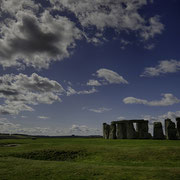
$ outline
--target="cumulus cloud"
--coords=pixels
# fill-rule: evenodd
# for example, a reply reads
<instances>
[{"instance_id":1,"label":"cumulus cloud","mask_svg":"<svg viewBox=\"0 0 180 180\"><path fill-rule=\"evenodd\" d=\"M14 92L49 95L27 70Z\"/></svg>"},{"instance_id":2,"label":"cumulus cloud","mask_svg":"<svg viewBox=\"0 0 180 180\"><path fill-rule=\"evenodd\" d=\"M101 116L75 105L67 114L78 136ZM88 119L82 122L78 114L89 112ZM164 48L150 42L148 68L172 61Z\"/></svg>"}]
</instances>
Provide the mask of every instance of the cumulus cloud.
<instances>
[{"instance_id":1,"label":"cumulus cloud","mask_svg":"<svg viewBox=\"0 0 180 180\"><path fill-rule=\"evenodd\" d=\"M14 12L9 11L7 7L11 8L14 3L6 3L3 0L1 10L4 12L8 12L12 15L1 23L0 34L0 56L1 58L0 63L3 67L18 66L26 65L27 66L32 66L36 68L48 68L51 61L55 61L65 59L63 58L69 57L71 48L75 47L75 40L79 39L81 38L81 34L77 27L75 27L75 24L66 17L59 16L53 17L48 10L45 10L39 15L25 6L20 5L15 6ZM26 1L21 0L23 4ZM33 4L35 1L29 1ZM19 1L15 3L20 4ZM39 5L34 4L35 7Z\"/></svg>"},{"instance_id":2,"label":"cumulus cloud","mask_svg":"<svg viewBox=\"0 0 180 180\"><path fill-rule=\"evenodd\" d=\"M173 60L166 60L160 61L158 65L154 67L149 67L145 68L144 72L142 73L141 77L151 77L160 76L162 74L172 73L176 73L176 72L180 71L180 61L175 60L171 59Z\"/></svg>"},{"instance_id":3,"label":"cumulus cloud","mask_svg":"<svg viewBox=\"0 0 180 180\"><path fill-rule=\"evenodd\" d=\"M95 128L89 128L88 126L84 125L72 125L72 126L69 130L69 134L82 135L97 135L101 134L101 131L99 129Z\"/></svg>"},{"instance_id":4,"label":"cumulus cloud","mask_svg":"<svg viewBox=\"0 0 180 180\"><path fill-rule=\"evenodd\" d=\"M0 118L0 131L1 133L18 134L38 135L45 135L56 136L73 135L71 134L80 135L100 135L102 134L102 130L100 130L97 128L91 128L85 125L73 125L69 128L63 128L63 129L56 127L58 128L42 127L26 127L20 124L16 124L11 122L11 121L6 118Z\"/></svg>"},{"instance_id":5,"label":"cumulus cloud","mask_svg":"<svg viewBox=\"0 0 180 180\"><path fill-rule=\"evenodd\" d=\"M38 12L40 7L40 5L39 4L35 4L33 0L27 0L29 1L21 0L1 0L0 5L2 6L0 6L2 14L3 13L8 13L12 16L15 16L18 11L24 11L22 10L28 11L33 13L34 12Z\"/></svg>"},{"instance_id":6,"label":"cumulus cloud","mask_svg":"<svg viewBox=\"0 0 180 180\"><path fill-rule=\"evenodd\" d=\"M155 116L149 115L144 115L140 118L142 118L149 121L149 128L151 133L153 133L153 123L156 122L161 122L163 127L164 127L164 120L168 118L175 122L176 124L176 120L174 120L178 117L180 117L180 111L174 111L176 112L169 111L165 113L160 115Z\"/></svg>"},{"instance_id":7,"label":"cumulus cloud","mask_svg":"<svg viewBox=\"0 0 180 180\"><path fill-rule=\"evenodd\" d=\"M8 0L10 1L2 0L0 2L0 14L1 18L0 29L0 63L3 67L18 66L32 66L35 68L48 68L51 62L61 60L67 58L72 54L72 50L76 45L76 41L80 40L84 37L87 41L96 44L100 44L108 39L103 35L108 28L112 29L119 34L123 31L128 34L133 32L145 40L152 38L156 35L162 33L164 26L160 21L159 16L146 17L140 14L139 11L143 6L148 5L148 0L113 0L113 4L111 0L91 0L93 1L85 0L49 0L46 6L37 1L31 0ZM63 12L69 12L75 16L76 20ZM123 46L129 41L125 40L121 42Z\"/></svg>"},{"instance_id":8,"label":"cumulus cloud","mask_svg":"<svg viewBox=\"0 0 180 180\"><path fill-rule=\"evenodd\" d=\"M21 111L33 111L33 108L28 105L36 105L40 103L51 104L56 101L61 101L59 95L62 95L65 91L61 85L57 82L40 76L35 73L34 73L30 76L29 76L22 74L17 75L9 74L0 77L0 98L4 100L4 104L0 105L0 114L17 114Z\"/></svg>"},{"instance_id":9,"label":"cumulus cloud","mask_svg":"<svg viewBox=\"0 0 180 180\"><path fill-rule=\"evenodd\" d=\"M92 94L98 92L98 90L97 90L93 87L92 89L88 90L77 91L71 87L69 86L68 86L67 90L66 94L67 92L67 96L75 95L76 94L80 95L81 94Z\"/></svg>"},{"instance_id":10,"label":"cumulus cloud","mask_svg":"<svg viewBox=\"0 0 180 180\"><path fill-rule=\"evenodd\" d=\"M20 134L37 135L56 135L53 129L52 129L45 127L32 127L34 128L25 127L20 124L16 124L11 122L7 119L3 118L0 118L0 132L3 133L16 134Z\"/></svg>"},{"instance_id":11,"label":"cumulus cloud","mask_svg":"<svg viewBox=\"0 0 180 180\"><path fill-rule=\"evenodd\" d=\"M113 110L110 108L101 107L99 108L90 108L84 107L81 109L86 110L97 113L102 113Z\"/></svg>"},{"instance_id":12,"label":"cumulus cloud","mask_svg":"<svg viewBox=\"0 0 180 180\"><path fill-rule=\"evenodd\" d=\"M163 98L160 100L149 101L144 99L140 99L133 97L127 97L123 99L123 102L126 104L142 104L150 106L167 106L175 104L180 102L180 99L179 99L172 94L168 93L169 94L162 94Z\"/></svg>"},{"instance_id":13,"label":"cumulus cloud","mask_svg":"<svg viewBox=\"0 0 180 180\"><path fill-rule=\"evenodd\" d=\"M110 108L100 107L102 108L84 108L82 109L87 109L89 111L97 113L102 113L113 110Z\"/></svg>"},{"instance_id":14,"label":"cumulus cloud","mask_svg":"<svg viewBox=\"0 0 180 180\"><path fill-rule=\"evenodd\" d=\"M38 116L39 119L49 119L49 117L45 116Z\"/></svg>"},{"instance_id":15,"label":"cumulus cloud","mask_svg":"<svg viewBox=\"0 0 180 180\"><path fill-rule=\"evenodd\" d=\"M127 119L123 116L119 116L118 118L117 116L117 120L123 120Z\"/></svg>"},{"instance_id":16,"label":"cumulus cloud","mask_svg":"<svg viewBox=\"0 0 180 180\"><path fill-rule=\"evenodd\" d=\"M77 1L69 0L50 0L52 5L54 9L67 9L72 12L76 16L83 27L87 28L91 26L95 26L98 31L102 32L108 28L112 28L116 31L120 33L122 31L129 32L134 31L138 33L142 37L146 40L153 37L157 34L161 34L164 28L163 24L159 21L159 17L156 15L152 17L146 19L138 12L144 5L148 5L148 0L114 0L113 2L110 0L91 0L93 1L85 0L75 0Z\"/></svg>"},{"instance_id":17,"label":"cumulus cloud","mask_svg":"<svg viewBox=\"0 0 180 180\"><path fill-rule=\"evenodd\" d=\"M96 73L96 75L98 78L102 78L104 81L105 79L104 84L108 83L111 84L128 84L128 81L127 81L121 76L117 73L111 70L103 68L99 69Z\"/></svg>"},{"instance_id":18,"label":"cumulus cloud","mask_svg":"<svg viewBox=\"0 0 180 180\"><path fill-rule=\"evenodd\" d=\"M141 36L146 40L147 40L154 37L156 34L161 34L164 28L164 25L161 23L160 22L159 16L153 16L155 17L151 17L149 20L149 26L145 26L143 27L144 31L142 31Z\"/></svg>"},{"instance_id":19,"label":"cumulus cloud","mask_svg":"<svg viewBox=\"0 0 180 180\"><path fill-rule=\"evenodd\" d=\"M97 80L92 79L88 81L87 84L89 86L101 86L101 83Z\"/></svg>"}]
</instances>

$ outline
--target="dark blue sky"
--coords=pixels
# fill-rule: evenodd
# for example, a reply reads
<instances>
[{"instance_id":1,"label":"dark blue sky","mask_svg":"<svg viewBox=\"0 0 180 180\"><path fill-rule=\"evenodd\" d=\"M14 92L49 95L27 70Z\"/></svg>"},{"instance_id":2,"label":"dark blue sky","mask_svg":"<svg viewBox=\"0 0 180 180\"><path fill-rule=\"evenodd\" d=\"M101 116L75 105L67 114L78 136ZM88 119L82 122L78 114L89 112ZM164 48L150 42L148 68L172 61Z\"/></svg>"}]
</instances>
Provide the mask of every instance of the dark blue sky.
<instances>
[{"instance_id":1,"label":"dark blue sky","mask_svg":"<svg viewBox=\"0 0 180 180\"><path fill-rule=\"evenodd\" d=\"M15 132L33 134L47 134L51 135L74 134L101 134L101 127L103 122L108 122L119 119L131 119L144 118L152 121L160 121L167 117L173 118L180 115L179 105L180 101L179 91L180 87L179 81L180 73L180 56L179 52L180 42L180 26L179 22L180 16L180 2L176 0L158 0L154 1L138 0L116 0L113 5L109 0L87 1L54 0L48 1L33 0L28 3L24 0L15 5L12 0L1 2L0 17L1 22L0 29L0 96L1 100L0 111L1 132Z\"/></svg>"}]
</instances>

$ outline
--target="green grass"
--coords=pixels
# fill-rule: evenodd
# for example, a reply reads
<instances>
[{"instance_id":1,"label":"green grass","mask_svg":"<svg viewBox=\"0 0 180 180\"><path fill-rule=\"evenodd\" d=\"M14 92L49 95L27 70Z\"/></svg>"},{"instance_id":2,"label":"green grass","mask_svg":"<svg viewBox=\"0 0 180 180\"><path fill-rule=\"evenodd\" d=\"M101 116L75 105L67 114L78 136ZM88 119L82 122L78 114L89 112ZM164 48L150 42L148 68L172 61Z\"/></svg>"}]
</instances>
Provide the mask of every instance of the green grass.
<instances>
[{"instance_id":1,"label":"green grass","mask_svg":"<svg viewBox=\"0 0 180 180\"><path fill-rule=\"evenodd\" d=\"M0 180L34 180L38 179L47 180L72 180L79 179L83 180L87 179L91 180L95 179L100 180L154 180L158 179L163 180L169 179L174 180L180 180L180 141L160 140L112 140L81 138L40 138L36 140L28 139L0 140ZM17 144L17 146L10 147L6 146L8 144Z\"/></svg>"}]
</instances>

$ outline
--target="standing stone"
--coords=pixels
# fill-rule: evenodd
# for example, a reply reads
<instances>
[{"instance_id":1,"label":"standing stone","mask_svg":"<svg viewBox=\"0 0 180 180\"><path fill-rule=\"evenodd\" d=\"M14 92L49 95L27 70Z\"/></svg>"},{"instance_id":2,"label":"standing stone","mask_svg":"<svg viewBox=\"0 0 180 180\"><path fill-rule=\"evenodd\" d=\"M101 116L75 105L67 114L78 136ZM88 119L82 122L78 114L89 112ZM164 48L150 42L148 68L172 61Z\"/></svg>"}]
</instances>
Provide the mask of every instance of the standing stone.
<instances>
[{"instance_id":1,"label":"standing stone","mask_svg":"<svg viewBox=\"0 0 180 180\"><path fill-rule=\"evenodd\" d=\"M166 139L169 139L168 134L168 127L171 122L171 119L165 119L165 131Z\"/></svg>"},{"instance_id":2,"label":"standing stone","mask_svg":"<svg viewBox=\"0 0 180 180\"><path fill-rule=\"evenodd\" d=\"M126 139L127 138L126 131L126 124L124 123L117 123L117 127L116 131L117 135L117 139Z\"/></svg>"},{"instance_id":3,"label":"standing stone","mask_svg":"<svg viewBox=\"0 0 180 180\"><path fill-rule=\"evenodd\" d=\"M177 126L177 138L180 139L180 117L178 117L176 118Z\"/></svg>"},{"instance_id":4,"label":"standing stone","mask_svg":"<svg viewBox=\"0 0 180 180\"><path fill-rule=\"evenodd\" d=\"M161 122L154 122L153 136L153 139L164 139L164 136Z\"/></svg>"},{"instance_id":5,"label":"standing stone","mask_svg":"<svg viewBox=\"0 0 180 180\"><path fill-rule=\"evenodd\" d=\"M143 121L145 122L137 122L136 125L137 132L138 134L138 138L141 139L150 139L151 138L151 134L149 133L148 132L148 121Z\"/></svg>"},{"instance_id":6,"label":"standing stone","mask_svg":"<svg viewBox=\"0 0 180 180\"><path fill-rule=\"evenodd\" d=\"M166 119L165 122L165 129L166 139L173 140L177 139L177 130L175 126L175 123L170 120L172 119Z\"/></svg>"},{"instance_id":7,"label":"standing stone","mask_svg":"<svg viewBox=\"0 0 180 180\"><path fill-rule=\"evenodd\" d=\"M105 136L106 132L105 134L106 128L106 123L103 123L103 137L105 140Z\"/></svg>"},{"instance_id":8,"label":"standing stone","mask_svg":"<svg viewBox=\"0 0 180 180\"><path fill-rule=\"evenodd\" d=\"M105 123L103 123L103 135L104 139L109 139L110 125L109 125Z\"/></svg>"},{"instance_id":9,"label":"standing stone","mask_svg":"<svg viewBox=\"0 0 180 180\"><path fill-rule=\"evenodd\" d=\"M116 124L115 123L111 123L110 128L109 139L116 139Z\"/></svg>"},{"instance_id":10,"label":"standing stone","mask_svg":"<svg viewBox=\"0 0 180 180\"><path fill-rule=\"evenodd\" d=\"M168 139L171 140L176 140L177 138L177 130L175 126L175 123L171 121L168 126L167 128L168 132Z\"/></svg>"},{"instance_id":11,"label":"standing stone","mask_svg":"<svg viewBox=\"0 0 180 180\"><path fill-rule=\"evenodd\" d=\"M135 129L133 125L133 122L127 121L126 124L127 135L127 139L136 139L137 137L137 131L136 133Z\"/></svg>"}]
</instances>

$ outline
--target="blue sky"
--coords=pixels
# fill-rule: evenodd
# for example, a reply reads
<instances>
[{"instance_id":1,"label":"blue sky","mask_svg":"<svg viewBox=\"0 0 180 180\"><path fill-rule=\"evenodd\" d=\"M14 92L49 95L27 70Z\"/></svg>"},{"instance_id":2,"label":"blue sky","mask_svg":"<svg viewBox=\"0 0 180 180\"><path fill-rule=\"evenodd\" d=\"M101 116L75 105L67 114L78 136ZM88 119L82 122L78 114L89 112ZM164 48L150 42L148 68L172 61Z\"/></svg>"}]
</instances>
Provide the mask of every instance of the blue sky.
<instances>
[{"instance_id":1,"label":"blue sky","mask_svg":"<svg viewBox=\"0 0 180 180\"><path fill-rule=\"evenodd\" d=\"M109 0L60 0L31 0L27 1L3 0L0 4L0 125L0 132L54 135L78 134L79 135L102 134L102 122L109 122L120 119L132 119L143 118L149 120L151 125L153 121L162 121L169 116L173 121L176 116L180 116L180 97L179 92L180 86L179 82L180 60L179 50L180 44L180 27L179 23L180 13L180 2L176 0L130 0L117 0L113 2Z\"/></svg>"}]
</instances>

